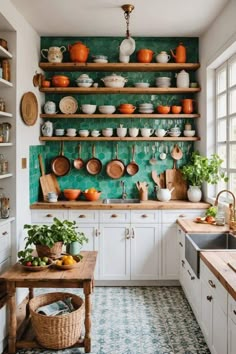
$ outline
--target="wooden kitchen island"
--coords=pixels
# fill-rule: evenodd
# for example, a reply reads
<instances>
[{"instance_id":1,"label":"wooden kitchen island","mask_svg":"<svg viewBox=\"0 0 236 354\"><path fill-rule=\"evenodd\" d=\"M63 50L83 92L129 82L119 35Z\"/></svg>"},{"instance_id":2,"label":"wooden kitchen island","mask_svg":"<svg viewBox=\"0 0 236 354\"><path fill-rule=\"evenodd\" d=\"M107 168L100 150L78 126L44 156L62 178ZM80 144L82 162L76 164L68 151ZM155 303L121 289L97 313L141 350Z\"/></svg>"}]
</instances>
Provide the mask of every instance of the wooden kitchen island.
<instances>
[{"instance_id":1,"label":"wooden kitchen island","mask_svg":"<svg viewBox=\"0 0 236 354\"><path fill-rule=\"evenodd\" d=\"M14 354L20 348L41 348L34 338L31 340L23 338L25 331L30 325L29 310L29 302L27 303L25 317L25 318L18 332L17 329L16 304L16 288L29 288L29 301L33 296L33 288L83 288L85 299L85 334L84 339L77 342L75 346L80 347L84 347L87 354L91 351L91 296L94 284L94 271L96 263L97 253L96 251L82 251L83 258L78 267L70 270L58 270L52 266L45 270L37 272L25 271L20 264L16 264L9 269L9 270L2 274L0 279L6 282L8 301L7 300L9 314L8 335L8 354Z\"/></svg>"}]
</instances>

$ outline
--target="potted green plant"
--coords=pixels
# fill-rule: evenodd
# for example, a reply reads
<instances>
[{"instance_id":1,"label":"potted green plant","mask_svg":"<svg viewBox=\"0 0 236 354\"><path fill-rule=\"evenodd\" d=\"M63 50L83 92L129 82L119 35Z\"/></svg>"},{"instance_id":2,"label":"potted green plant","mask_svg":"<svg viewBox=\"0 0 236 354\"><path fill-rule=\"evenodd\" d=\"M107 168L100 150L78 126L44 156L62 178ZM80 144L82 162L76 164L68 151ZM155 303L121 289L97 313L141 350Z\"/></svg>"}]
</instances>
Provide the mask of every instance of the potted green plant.
<instances>
[{"instance_id":1,"label":"potted green plant","mask_svg":"<svg viewBox=\"0 0 236 354\"><path fill-rule=\"evenodd\" d=\"M224 172L221 171L221 167L223 160L216 154L212 154L210 158L200 155L199 152L193 152L190 159L189 163L181 168L181 171L184 179L188 181L189 187L187 194L188 194L188 199L193 202L197 202L201 200L202 194L201 187L204 182L211 184L217 184L218 181L223 180L227 182L228 178L226 177Z\"/></svg>"},{"instance_id":2,"label":"potted green plant","mask_svg":"<svg viewBox=\"0 0 236 354\"><path fill-rule=\"evenodd\" d=\"M39 225L34 225L25 224L23 229L26 229L28 234L25 238L26 242L25 247L26 248L31 245L35 245L39 257L47 256L51 258L56 258L60 257L62 250L62 246L70 244L74 242L78 243L82 246L86 242L88 242L88 240L82 232L77 231L78 226L77 226L75 221L71 221L65 220L61 221L55 217L52 224L47 225L43 224Z\"/></svg>"}]
</instances>

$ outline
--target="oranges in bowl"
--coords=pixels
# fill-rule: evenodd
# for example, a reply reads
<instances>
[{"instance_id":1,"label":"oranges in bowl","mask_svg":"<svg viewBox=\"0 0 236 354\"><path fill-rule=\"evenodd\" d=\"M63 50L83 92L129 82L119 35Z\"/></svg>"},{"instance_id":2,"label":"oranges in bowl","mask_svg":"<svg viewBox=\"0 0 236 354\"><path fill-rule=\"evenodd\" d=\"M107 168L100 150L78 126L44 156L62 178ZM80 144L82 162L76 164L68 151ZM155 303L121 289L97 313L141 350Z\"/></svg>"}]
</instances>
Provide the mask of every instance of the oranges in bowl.
<instances>
[{"instance_id":1,"label":"oranges in bowl","mask_svg":"<svg viewBox=\"0 0 236 354\"><path fill-rule=\"evenodd\" d=\"M65 269L63 270L72 269L78 267L78 265L80 261L80 257L78 256L74 256L67 254L65 255L64 255L60 258L55 261L55 266L59 269Z\"/></svg>"},{"instance_id":2,"label":"oranges in bowl","mask_svg":"<svg viewBox=\"0 0 236 354\"><path fill-rule=\"evenodd\" d=\"M86 200L91 201L97 201L100 197L101 193L102 192L95 189L97 188L92 188L94 187L90 188L84 191L84 193L83 193L86 199Z\"/></svg>"}]
</instances>

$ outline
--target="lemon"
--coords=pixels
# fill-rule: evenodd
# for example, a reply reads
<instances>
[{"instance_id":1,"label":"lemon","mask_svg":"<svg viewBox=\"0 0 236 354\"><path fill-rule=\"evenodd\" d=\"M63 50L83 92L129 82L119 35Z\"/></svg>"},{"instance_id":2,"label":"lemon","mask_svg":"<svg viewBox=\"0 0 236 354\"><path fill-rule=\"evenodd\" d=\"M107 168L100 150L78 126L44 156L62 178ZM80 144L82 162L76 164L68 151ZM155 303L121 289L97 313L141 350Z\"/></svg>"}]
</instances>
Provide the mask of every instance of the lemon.
<instances>
[{"instance_id":1,"label":"lemon","mask_svg":"<svg viewBox=\"0 0 236 354\"><path fill-rule=\"evenodd\" d=\"M61 266L62 264L62 260L57 260L56 263L56 265Z\"/></svg>"}]
</instances>

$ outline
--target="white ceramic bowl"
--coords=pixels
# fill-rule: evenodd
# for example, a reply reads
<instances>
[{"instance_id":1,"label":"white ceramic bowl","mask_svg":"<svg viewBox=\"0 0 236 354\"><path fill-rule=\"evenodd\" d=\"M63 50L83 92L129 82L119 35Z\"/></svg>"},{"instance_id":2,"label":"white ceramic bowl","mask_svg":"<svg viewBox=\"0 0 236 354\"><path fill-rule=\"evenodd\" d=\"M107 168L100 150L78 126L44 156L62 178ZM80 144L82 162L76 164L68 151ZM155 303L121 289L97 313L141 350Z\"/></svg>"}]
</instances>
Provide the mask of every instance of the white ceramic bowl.
<instances>
[{"instance_id":1,"label":"white ceramic bowl","mask_svg":"<svg viewBox=\"0 0 236 354\"><path fill-rule=\"evenodd\" d=\"M89 130L79 130L79 133L80 137L87 137L89 134Z\"/></svg>"},{"instance_id":2,"label":"white ceramic bowl","mask_svg":"<svg viewBox=\"0 0 236 354\"><path fill-rule=\"evenodd\" d=\"M65 130L63 129L55 129L55 135L58 136L63 136L65 134Z\"/></svg>"},{"instance_id":3,"label":"white ceramic bowl","mask_svg":"<svg viewBox=\"0 0 236 354\"><path fill-rule=\"evenodd\" d=\"M88 114L93 114L96 110L97 106L95 105L87 104L83 104L82 106L81 104L81 109L83 113Z\"/></svg>"},{"instance_id":4,"label":"white ceramic bowl","mask_svg":"<svg viewBox=\"0 0 236 354\"><path fill-rule=\"evenodd\" d=\"M179 137L181 135L181 131L177 132L171 132L167 133L170 135L168 136L175 137Z\"/></svg>"},{"instance_id":5,"label":"white ceramic bowl","mask_svg":"<svg viewBox=\"0 0 236 354\"><path fill-rule=\"evenodd\" d=\"M104 128L106 129L102 129L102 135L105 137L111 137L113 134L113 129L111 128Z\"/></svg>"},{"instance_id":6,"label":"white ceramic bowl","mask_svg":"<svg viewBox=\"0 0 236 354\"><path fill-rule=\"evenodd\" d=\"M184 130L183 132L184 136L189 137L193 137L195 134L195 130Z\"/></svg>"},{"instance_id":7,"label":"white ceramic bowl","mask_svg":"<svg viewBox=\"0 0 236 354\"><path fill-rule=\"evenodd\" d=\"M93 81L86 82L76 81L77 86L82 87L83 87L87 88L92 86L93 82Z\"/></svg>"},{"instance_id":8,"label":"white ceramic bowl","mask_svg":"<svg viewBox=\"0 0 236 354\"><path fill-rule=\"evenodd\" d=\"M125 137L127 134L127 128L120 127L116 129L117 133L117 136L120 137Z\"/></svg>"},{"instance_id":9,"label":"white ceramic bowl","mask_svg":"<svg viewBox=\"0 0 236 354\"><path fill-rule=\"evenodd\" d=\"M113 114L115 112L116 108L115 106L111 105L105 105L101 106L98 106L98 109L100 113L105 114Z\"/></svg>"},{"instance_id":10,"label":"white ceramic bowl","mask_svg":"<svg viewBox=\"0 0 236 354\"><path fill-rule=\"evenodd\" d=\"M152 113L155 111L152 109L139 109L139 113L148 114Z\"/></svg>"},{"instance_id":11,"label":"white ceramic bowl","mask_svg":"<svg viewBox=\"0 0 236 354\"><path fill-rule=\"evenodd\" d=\"M135 87L142 88L146 88L150 86L150 83L144 82L138 82L134 84Z\"/></svg>"}]
</instances>

